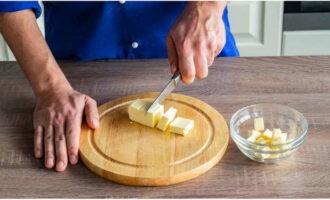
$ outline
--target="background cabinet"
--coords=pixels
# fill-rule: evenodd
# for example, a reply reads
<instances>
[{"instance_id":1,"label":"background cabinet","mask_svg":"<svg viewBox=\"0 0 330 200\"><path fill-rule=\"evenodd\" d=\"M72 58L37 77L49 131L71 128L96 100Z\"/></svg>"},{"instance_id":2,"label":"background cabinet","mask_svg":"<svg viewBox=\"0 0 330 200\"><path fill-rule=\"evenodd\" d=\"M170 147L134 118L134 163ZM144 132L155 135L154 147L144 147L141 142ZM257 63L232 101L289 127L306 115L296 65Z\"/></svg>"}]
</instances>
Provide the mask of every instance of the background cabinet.
<instances>
[{"instance_id":1,"label":"background cabinet","mask_svg":"<svg viewBox=\"0 0 330 200\"><path fill-rule=\"evenodd\" d=\"M236 39L237 45L240 51L241 56L277 56L281 55L281 42L282 30L283 8L283 1L271 1L267 2L259 1L231 1L228 6L229 12L229 18L231 25L231 29Z\"/></svg>"}]
</instances>

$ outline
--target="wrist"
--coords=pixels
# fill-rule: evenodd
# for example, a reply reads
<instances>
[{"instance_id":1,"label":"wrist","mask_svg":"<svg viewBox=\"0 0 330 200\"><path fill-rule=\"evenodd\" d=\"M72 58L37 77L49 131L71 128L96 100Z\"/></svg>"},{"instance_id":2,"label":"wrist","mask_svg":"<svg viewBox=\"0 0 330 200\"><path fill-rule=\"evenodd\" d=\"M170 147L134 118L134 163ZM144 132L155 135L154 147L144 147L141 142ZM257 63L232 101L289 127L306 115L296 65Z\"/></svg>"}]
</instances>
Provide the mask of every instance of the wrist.
<instances>
[{"instance_id":1,"label":"wrist","mask_svg":"<svg viewBox=\"0 0 330 200\"><path fill-rule=\"evenodd\" d=\"M54 93L53 94L63 91L73 90L73 89L68 81L55 61L51 59L51 61L46 63L44 66L44 70L39 74L39 77L35 77L35 80L30 83L32 83L32 87L35 94L35 96L39 97L43 96Z\"/></svg>"},{"instance_id":2,"label":"wrist","mask_svg":"<svg viewBox=\"0 0 330 200\"><path fill-rule=\"evenodd\" d=\"M53 82L42 86L38 86L37 89L34 89L35 96L38 98L41 98L47 96L52 96L61 93L69 91L73 91L73 89L69 83L65 82Z\"/></svg>"},{"instance_id":3,"label":"wrist","mask_svg":"<svg viewBox=\"0 0 330 200\"><path fill-rule=\"evenodd\" d=\"M222 14L224 10L227 5L228 1L197 1L193 2L189 2L188 1L187 6L191 6L199 9L204 11L206 13L217 13L222 15Z\"/></svg>"}]
</instances>

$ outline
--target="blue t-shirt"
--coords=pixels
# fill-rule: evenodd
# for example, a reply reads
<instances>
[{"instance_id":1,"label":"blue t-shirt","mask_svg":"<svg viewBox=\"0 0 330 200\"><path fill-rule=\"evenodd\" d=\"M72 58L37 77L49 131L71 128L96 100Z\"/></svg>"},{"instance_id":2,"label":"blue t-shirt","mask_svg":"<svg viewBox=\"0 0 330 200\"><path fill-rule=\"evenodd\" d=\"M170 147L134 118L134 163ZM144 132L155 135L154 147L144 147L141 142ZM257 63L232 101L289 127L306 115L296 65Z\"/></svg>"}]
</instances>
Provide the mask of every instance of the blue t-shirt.
<instances>
[{"instance_id":1,"label":"blue t-shirt","mask_svg":"<svg viewBox=\"0 0 330 200\"><path fill-rule=\"evenodd\" d=\"M45 30L46 40L56 59L90 60L100 59L127 58L167 58L167 49L165 39L171 27L184 8L186 2L126 2L122 3L118 2L44 2ZM222 18L224 22L226 30L226 44L219 56L240 56L234 38L231 32L228 17L228 11L226 7ZM41 10L38 2L0 2L0 12L9 12L27 9L33 9L37 17L41 14Z\"/></svg>"}]
</instances>

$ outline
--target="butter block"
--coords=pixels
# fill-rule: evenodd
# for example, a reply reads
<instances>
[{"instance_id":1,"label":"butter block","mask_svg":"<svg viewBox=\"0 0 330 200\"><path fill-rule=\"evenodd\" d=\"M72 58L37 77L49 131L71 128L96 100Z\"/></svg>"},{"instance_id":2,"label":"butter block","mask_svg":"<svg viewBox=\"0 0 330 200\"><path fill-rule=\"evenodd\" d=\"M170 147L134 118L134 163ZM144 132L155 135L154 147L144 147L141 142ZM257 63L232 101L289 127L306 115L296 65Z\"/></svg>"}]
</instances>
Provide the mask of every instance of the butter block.
<instances>
[{"instance_id":1,"label":"butter block","mask_svg":"<svg viewBox=\"0 0 330 200\"><path fill-rule=\"evenodd\" d=\"M255 118L254 121L254 129L258 131L264 131L264 121L262 117L258 118Z\"/></svg>"},{"instance_id":2,"label":"butter block","mask_svg":"<svg viewBox=\"0 0 330 200\"><path fill-rule=\"evenodd\" d=\"M266 129L263 133L263 137L267 139L272 139L273 135L273 132L268 129Z\"/></svg>"},{"instance_id":3,"label":"butter block","mask_svg":"<svg viewBox=\"0 0 330 200\"><path fill-rule=\"evenodd\" d=\"M193 120L180 117L178 117L171 123L170 124L170 131L174 133L180 134L186 136L194 126L194 122Z\"/></svg>"},{"instance_id":4,"label":"butter block","mask_svg":"<svg viewBox=\"0 0 330 200\"><path fill-rule=\"evenodd\" d=\"M155 127L155 126L160 120L164 112L164 106L159 104L152 110L150 112L146 113L147 109L149 108L152 103L140 99L136 99L128 108L129 119L138 123L151 127Z\"/></svg>"},{"instance_id":5,"label":"butter block","mask_svg":"<svg viewBox=\"0 0 330 200\"><path fill-rule=\"evenodd\" d=\"M167 130L169 126L169 125L174 119L176 115L177 111L175 108L172 107L168 109L162 117L158 124L157 123L157 128L163 131Z\"/></svg>"}]
</instances>

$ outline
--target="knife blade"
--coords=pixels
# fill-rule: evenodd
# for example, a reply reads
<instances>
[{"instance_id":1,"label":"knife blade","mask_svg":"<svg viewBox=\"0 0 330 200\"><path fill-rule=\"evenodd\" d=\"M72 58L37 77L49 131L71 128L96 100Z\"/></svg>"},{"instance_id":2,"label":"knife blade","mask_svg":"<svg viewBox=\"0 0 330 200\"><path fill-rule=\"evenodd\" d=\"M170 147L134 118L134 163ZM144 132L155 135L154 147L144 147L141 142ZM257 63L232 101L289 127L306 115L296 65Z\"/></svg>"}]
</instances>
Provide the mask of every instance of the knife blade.
<instances>
[{"instance_id":1,"label":"knife blade","mask_svg":"<svg viewBox=\"0 0 330 200\"><path fill-rule=\"evenodd\" d=\"M161 103L176 87L178 85L181 76L179 71L177 70L174 74L171 79L166 85L162 92L160 94L154 101L146 112L147 113L151 111L156 105Z\"/></svg>"}]
</instances>

